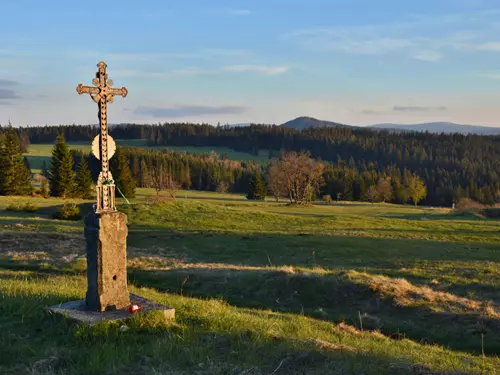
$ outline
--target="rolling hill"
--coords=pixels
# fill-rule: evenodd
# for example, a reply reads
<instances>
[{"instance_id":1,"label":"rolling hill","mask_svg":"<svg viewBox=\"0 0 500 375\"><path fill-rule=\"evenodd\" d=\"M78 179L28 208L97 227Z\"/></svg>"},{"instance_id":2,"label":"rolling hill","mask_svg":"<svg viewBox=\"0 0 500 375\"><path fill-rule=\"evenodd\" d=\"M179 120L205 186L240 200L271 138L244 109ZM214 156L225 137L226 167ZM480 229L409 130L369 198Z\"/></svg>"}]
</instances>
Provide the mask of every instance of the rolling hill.
<instances>
[{"instance_id":1,"label":"rolling hill","mask_svg":"<svg viewBox=\"0 0 500 375\"><path fill-rule=\"evenodd\" d=\"M342 124L334 122L328 121L319 120L311 117L299 117L289 121L281 125L282 126L287 128L301 130L299 129L304 129L310 127L329 127L333 126L350 127L349 125Z\"/></svg>"},{"instance_id":2,"label":"rolling hill","mask_svg":"<svg viewBox=\"0 0 500 375\"><path fill-rule=\"evenodd\" d=\"M467 134L490 135L500 135L500 128L493 127L457 124L449 122L429 122L431 123L409 124L396 124L388 123L366 126L367 128L380 129L385 129L399 131L418 131L423 132L428 131L434 133L458 133ZM330 127L334 126L349 127L358 127L329 121L320 120L310 117L299 117L284 123L281 126L293 129L301 130L310 127Z\"/></svg>"}]
</instances>

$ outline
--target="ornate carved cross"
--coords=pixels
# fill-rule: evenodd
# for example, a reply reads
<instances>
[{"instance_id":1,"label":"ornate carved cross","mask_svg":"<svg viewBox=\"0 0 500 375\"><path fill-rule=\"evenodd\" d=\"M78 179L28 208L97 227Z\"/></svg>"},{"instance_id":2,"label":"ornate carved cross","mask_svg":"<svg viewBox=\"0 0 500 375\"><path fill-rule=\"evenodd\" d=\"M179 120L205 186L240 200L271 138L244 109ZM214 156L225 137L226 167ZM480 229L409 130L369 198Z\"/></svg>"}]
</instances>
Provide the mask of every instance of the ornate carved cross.
<instances>
[{"instance_id":1,"label":"ornate carved cross","mask_svg":"<svg viewBox=\"0 0 500 375\"><path fill-rule=\"evenodd\" d=\"M112 88L113 82L108 77L106 71L107 65L102 61L97 64L98 70L92 82L95 86L85 86L81 83L77 86L76 91L81 95L85 93L90 95L94 102L98 103L99 109L98 114L100 125L100 135L96 136L92 144L92 150L95 156L101 160L102 169L99 175L96 188L97 192L97 203L96 212L107 211L115 211L115 187L112 175L109 169L109 160L113 155L115 151L115 143L111 136L108 135L107 116L107 102L112 103L115 95L126 97L128 92L124 86L120 89Z\"/></svg>"}]
</instances>

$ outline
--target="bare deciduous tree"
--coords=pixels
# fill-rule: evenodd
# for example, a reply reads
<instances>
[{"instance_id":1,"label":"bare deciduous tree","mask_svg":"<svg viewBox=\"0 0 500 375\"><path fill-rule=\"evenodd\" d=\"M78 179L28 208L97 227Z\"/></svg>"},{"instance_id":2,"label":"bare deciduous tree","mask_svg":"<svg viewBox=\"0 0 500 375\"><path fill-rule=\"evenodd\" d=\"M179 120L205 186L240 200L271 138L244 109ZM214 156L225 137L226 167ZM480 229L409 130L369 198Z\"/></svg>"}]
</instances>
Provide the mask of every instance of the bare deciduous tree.
<instances>
[{"instance_id":1,"label":"bare deciduous tree","mask_svg":"<svg viewBox=\"0 0 500 375\"><path fill-rule=\"evenodd\" d=\"M375 202L377 199L378 201L379 193L376 186L375 185L371 185L367 190L365 194L365 199L370 202Z\"/></svg>"},{"instance_id":2,"label":"bare deciduous tree","mask_svg":"<svg viewBox=\"0 0 500 375\"><path fill-rule=\"evenodd\" d=\"M216 192L221 193L227 193L229 190L229 184L225 181L220 181L216 188Z\"/></svg>"},{"instance_id":3,"label":"bare deciduous tree","mask_svg":"<svg viewBox=\"0 0 500 375\"><path fill-rule=\"evenodd\" d=\"M391 184L391 180L390 176L385 178L380 178L378 181L377 186L377 190L379 194L379 196L382 200L384 202L389 201L392 199L393 195L393 189Z\"/></svg>"},{"instance_id":4,"label":"bare deciduous tree","mask_svg":"<svg viewBox=\"0 0 500 375\"><path fill-rule=\"evenodd\" d=\"M268 188L272 195L275 197L276 201L279 201L280 197L284 197L286 193L286 185L284 172L282 170L278 159L274 159L269 163L267 178Z\"/></svg>"},{"instance_id":5,"label":"bare deciduous tree","mask_svg":"<svg viewBox=\"0 0 500 375\"><path fill-rule=\"evenodd\" d=\"M160 196L160 192L163 190L167 191L167 192L172 199L175 199L176 192L179 188L179 184L174 180L173 176L162 162L160 159L156 159L149 167L149 177L152 185L156 191L157 197Z\"/></svg>"},{"instance_id":6,"label":"bare deciduous tree","mask_svg":"<svg viewBox=\"0 0 500 375\"><path fill-rule=\"evenodd\" d=\"M319 161L311 159L309 153L286 152L282 154L276 165L272 170L273 182L270 187L275 195L273 188L281 192L285 192L291 203L296 204L307 204L311 202L315 193L319 191L320 186L323 180L323 173L324 165Z\"/></svg>"}]
</instances>

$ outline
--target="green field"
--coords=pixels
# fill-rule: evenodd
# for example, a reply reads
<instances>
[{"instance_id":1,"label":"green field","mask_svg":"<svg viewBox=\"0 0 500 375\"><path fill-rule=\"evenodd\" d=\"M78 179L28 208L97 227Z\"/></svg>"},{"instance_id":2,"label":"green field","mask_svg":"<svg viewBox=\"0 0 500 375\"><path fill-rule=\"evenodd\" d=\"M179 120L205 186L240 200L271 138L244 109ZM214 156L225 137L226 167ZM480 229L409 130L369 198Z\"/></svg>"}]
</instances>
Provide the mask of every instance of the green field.
<instances>
[{"instance_id":1,"label":"green field","mask_svg":"<svg viewBox=\"0 0 500 375\"><path fill-rule=\"evenodd\" d=\"M119 373L132 374L496 374L500 370L500 350L500 221L451 212L385 204L349 203L320 204L302 209L274 202L251 202L238 195L181 191L174 203L149 205L150 189L138 189L137 198L128 205L120 201L120 209L129 216L128 259L130 291L176 308L176 323L163 323L155 316L137 317L126 323L128 330L124 331L119 324L104 324L91 328L75 326L44 312L44 306L84 297L86 288L83 222L68 222L49 219L62 200L0 197L0 341L0 373L87 374ZM9 204L29 201L41 206L37 214L4 211ZM77 201L83 207L91 202Z\"/></svg>"},{"instance_id":2,"label":"green field","mask_svg":"<svg viewBox=\"0 0 500 375\"><path fill-rule=\"evenodd\" d=\"M264 150L260 151L258 156L247 153L235 151L229 148L223 147L191 147L171 146L167 147L161 146L147 146L147 140L142 139L124 140L116 139L116 143L121 146L135 147L140 148L157 150L162 149L168 149L173 151L188 152L193 154L208 153L213 151L219 154L226 153L231 160L244 161L266 162L268 159L268 151ZM33 144L29 146L28 152L23 156L26 156L30 164L32 171L36 173L41 171L44 161L48 167L50 164L51 154L54 144ZM91 145L91 141L87 142L68 142L69 149L90 151Z\"/></svg>"}]
</instances>

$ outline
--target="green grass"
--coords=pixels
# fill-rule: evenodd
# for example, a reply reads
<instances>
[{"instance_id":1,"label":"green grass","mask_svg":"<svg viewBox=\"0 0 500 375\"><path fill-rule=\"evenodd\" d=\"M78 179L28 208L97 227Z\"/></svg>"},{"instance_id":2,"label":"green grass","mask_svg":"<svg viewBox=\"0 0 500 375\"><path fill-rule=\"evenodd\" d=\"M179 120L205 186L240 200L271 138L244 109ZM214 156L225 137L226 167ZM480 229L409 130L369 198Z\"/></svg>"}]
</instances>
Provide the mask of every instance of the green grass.
<instances>
[{"instance_id":1,"label":"green grass","mask_svg":"<svg viewBox=\"0 0 500 375\"><path fill-rule=\"evenodd\" d=\"M446 211L380 204L336 204L299 208L270 201L254 203L241 196L199 192L179 192L176 202L160 205L147 204L148 189L140 189L131 206L119 204L129 218L128 255L130 291L176 308L176 323L161 323L154 317L138 317L126 323L129 329L123 333L118 325L102 325L92 328L73 326L44 312L45 306L85 296L85 247L82 222L68 222L49 219L49 214L63 200L0 197L0 339L4 344L0 358L0 373L93 373L254 374L283 374L495 374L500 367L500 300L498 296L500 285L500 221L480 217L458 216ZM41 207L38 213L2 212L10 204L31 201Z\"/></svg>"},{"instance_id":2,"label":"green grass","mask_svg":"<svg viewBox=\"0 0 500 375\"><path fill-rule=\"evenodd\" d=\"M139 148L156 150L163 149L168 149L181 152L186 151L193 154L208 153L214 151L219 154L226 153L228 154L229 159L239 161L253 161L261 163L268 161L268 151L264 150L260 151L258 156L247 153L235 151L226 147L208 147L170 146L166 147L162 146L148 146L147 140L142 139L122 140L117 138L116 143L121 146L135 147ZM51 154L54 144L32 144L25 155L29 162L33 172L39 172L43 167L44 161L49 168L51 160ZM73 150L79 150L90 151L91 147L91 142L69 142L68 147Z\"/></svg>"}]
</instances>

